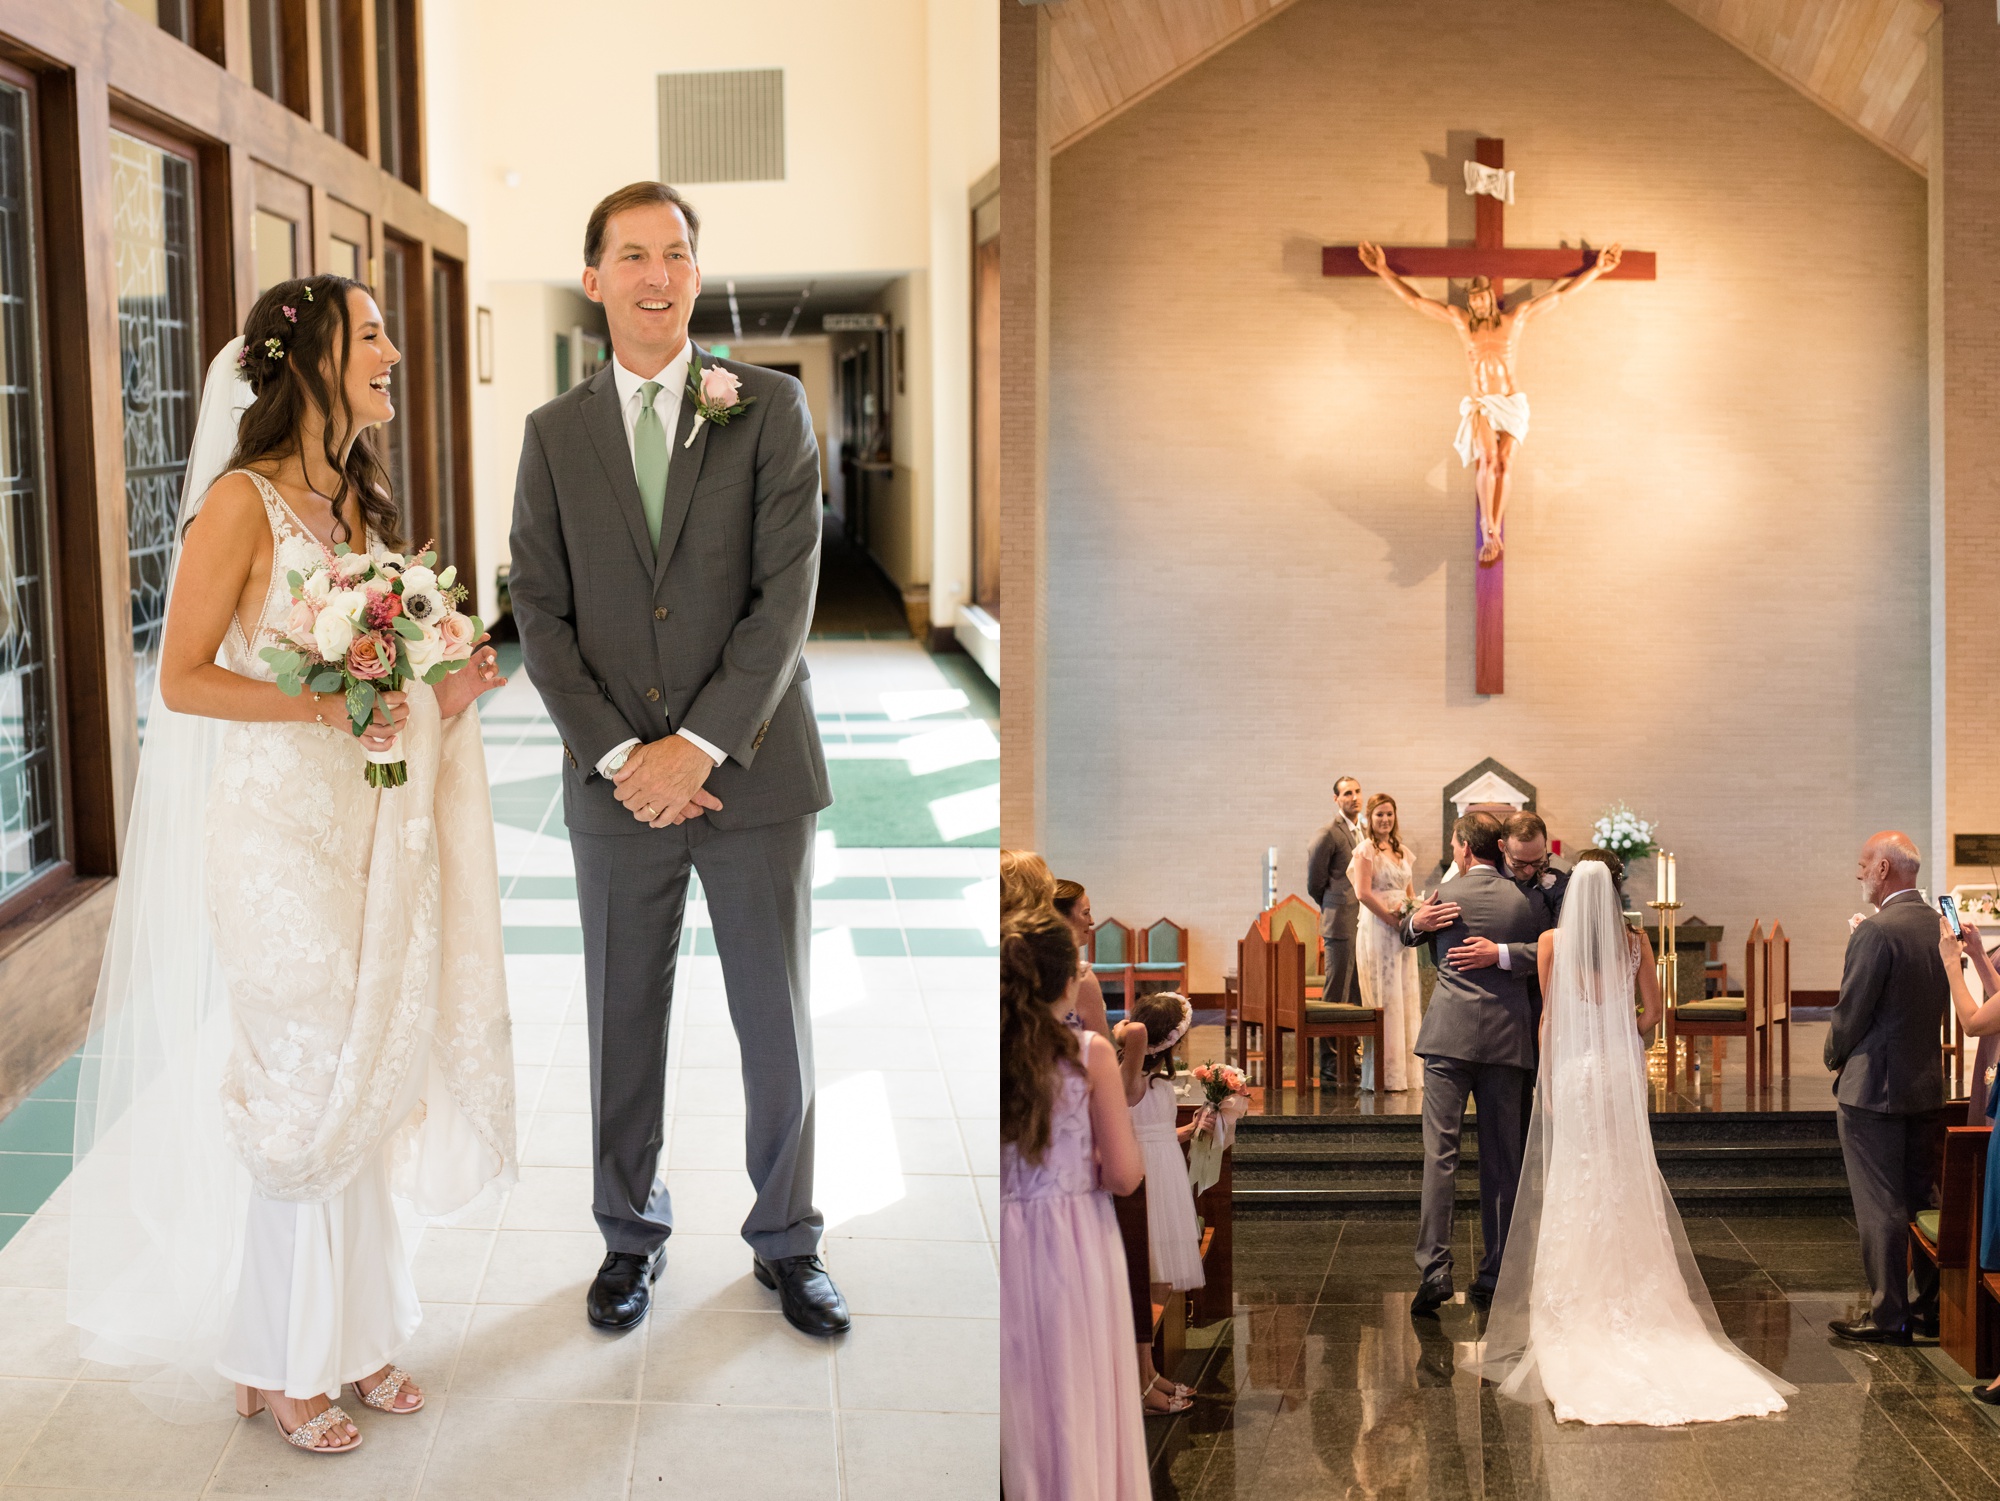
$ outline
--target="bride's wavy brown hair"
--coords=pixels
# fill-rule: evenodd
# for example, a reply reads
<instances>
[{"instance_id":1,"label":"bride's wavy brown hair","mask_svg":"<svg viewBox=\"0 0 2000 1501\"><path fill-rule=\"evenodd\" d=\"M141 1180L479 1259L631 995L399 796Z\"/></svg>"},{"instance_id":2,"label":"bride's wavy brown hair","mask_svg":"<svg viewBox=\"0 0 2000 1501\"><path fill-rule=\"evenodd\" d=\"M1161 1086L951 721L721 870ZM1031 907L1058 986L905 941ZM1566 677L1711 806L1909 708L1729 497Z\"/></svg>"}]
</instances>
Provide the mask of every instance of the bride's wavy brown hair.
<instances>
[{"instance_id":1,"label":"bride's wavy brown hair","mask_svg":"<svg viewBox=\"0 0 2000 1501\"><path fill-rule=\"evenodd\" d=\"M258 299L245 323L242 370L257 400L243 413L229 470L279 462L300 452L308 409L324 414L322 446L326 462L342 479L332 502L334 542L353 540L346 503L352 498L369 532L393 548L402 545L399 523L376 433L371 428L356 434L351 446L344 441L354 422L346 393L351 327L347 295L355 289L374 295L363 283L335 274L279 282Z\"/></svg>"},{"instance_id":2,"label":"bride's wavy brown hair","mask_svg":"<svg viewBox=\"0 0 2000 1501\"><path fill-rule=\"evenodd\" d=\"M1081 1054L1076 1034L1056 1018L1051 1008L1077 974L1077 949L1068 922L1046 904L1014 914L1003 923L1001 943L1001 1027L1000 1031L1001 1141L1013 1143L1024 1160L1040 1163L1050 1142L1055 1090L1062 1063L1079 1064Z\"/></svg>"}]
</instances>

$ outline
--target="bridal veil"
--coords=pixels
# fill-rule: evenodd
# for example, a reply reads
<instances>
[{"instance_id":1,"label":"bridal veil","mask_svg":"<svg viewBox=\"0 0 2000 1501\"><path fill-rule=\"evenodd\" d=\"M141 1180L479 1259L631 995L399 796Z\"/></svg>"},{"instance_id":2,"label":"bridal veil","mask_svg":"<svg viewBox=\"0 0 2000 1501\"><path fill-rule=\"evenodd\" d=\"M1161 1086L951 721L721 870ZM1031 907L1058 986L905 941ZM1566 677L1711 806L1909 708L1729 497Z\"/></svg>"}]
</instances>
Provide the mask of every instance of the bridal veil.
<instances>
[{"instance_id":1,"label":"bridal veil","mask_svg":"<svg viewBox=\"0 0 2000 1501\"><path fill-rule=\"evenodd\" d=\"M1505 1257L1475 1370L1500 1384L1500 1395L1531 1402L1549 1398L1559 1419L1666 1426L1781 1410L1793 1389L1748 1358L1725 1336L1653 1152L1645 1062L1634 1015L1633 961L1610 872L1601 862L1580 861L1568 887L1555 943L1534 1109Z\"/></svg>"}]
</instances>

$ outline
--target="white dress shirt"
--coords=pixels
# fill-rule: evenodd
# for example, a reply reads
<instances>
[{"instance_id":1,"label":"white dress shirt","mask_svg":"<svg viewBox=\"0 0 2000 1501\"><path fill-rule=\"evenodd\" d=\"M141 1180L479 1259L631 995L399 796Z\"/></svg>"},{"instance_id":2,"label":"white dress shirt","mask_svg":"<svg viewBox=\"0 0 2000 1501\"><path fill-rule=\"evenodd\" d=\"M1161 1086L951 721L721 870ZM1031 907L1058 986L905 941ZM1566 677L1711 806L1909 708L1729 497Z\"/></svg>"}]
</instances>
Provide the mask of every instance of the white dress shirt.
<instances>
[{"instance_id":1,"label":"white dress shirt","mask_svg":"<svg viewBox=\"0 0 2000 1501\"><path fill-rule=\"evenodd\" d=\"M657 380L662 388L656 393L653 406L665 434L670 474L675 457L675 440L680 406L693 353L692 340L684 340L681 350L657 376L647 377L634 373L614 354L612 362L613 377L620 400L620 410L629 450L634 450L636 423L644 405L643 386L649 380ZM635 736L610 749L596 764L597 772L607 778L622 766L629 753L641 743ZM677 733L698 747L718 766L726 759L723 751L682 727Z\"/></svg>"}]
</instances>

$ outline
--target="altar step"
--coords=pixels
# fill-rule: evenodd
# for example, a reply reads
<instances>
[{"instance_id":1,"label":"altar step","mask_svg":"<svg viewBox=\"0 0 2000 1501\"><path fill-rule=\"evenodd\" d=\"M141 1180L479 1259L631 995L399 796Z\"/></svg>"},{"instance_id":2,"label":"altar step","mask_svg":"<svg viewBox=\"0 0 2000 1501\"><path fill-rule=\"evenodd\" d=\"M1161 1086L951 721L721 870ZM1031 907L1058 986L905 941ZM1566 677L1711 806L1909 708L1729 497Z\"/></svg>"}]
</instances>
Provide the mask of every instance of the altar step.
<instances>
[{"instance_id":1,"label":"altar step","mask_svg":"<svg viewBox=\"0 0 2000 1501\"><path fill-rule=\"evenodd\" d=\"M1418 1212L1424 1155L1419 1116L1249 1116L1240 1123L1234 1151L1234 1208L1237 1218L1393 1217ZM1663 1175L1683 1215L1845 1214L1850 1204L1833 1111L1655 1115L1653 1121L1655 1151ZM1460 1207L1478 1205L1478 1135L1475 1115L1466 1122L1455 1188Z\"/></svg>"}]
</instances>

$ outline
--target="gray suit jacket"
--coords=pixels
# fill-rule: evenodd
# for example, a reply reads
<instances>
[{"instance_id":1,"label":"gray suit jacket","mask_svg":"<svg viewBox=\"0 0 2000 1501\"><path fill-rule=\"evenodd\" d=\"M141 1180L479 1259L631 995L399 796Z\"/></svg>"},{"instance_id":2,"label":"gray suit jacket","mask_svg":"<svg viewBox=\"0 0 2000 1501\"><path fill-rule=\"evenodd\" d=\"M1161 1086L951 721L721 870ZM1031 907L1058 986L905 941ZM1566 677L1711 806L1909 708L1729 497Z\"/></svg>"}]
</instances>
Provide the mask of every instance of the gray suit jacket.
<instances>
[{"instance_id":1,"label":"gray suit jacket","mask_svg":"<svg viewBox=\"0 0 2000 1501\"><path fill-rule=\"evenodd\" d=\"M526 425L512 528L511 594L527 671L563 738L565 811L571 829L600 833L646 833L594 770L597 760L628 737L650 743L684 727L727 754L705 785L725 806L705 815L716 828L754 827L817 812L832 801L802 654L815 602L821 525L817 452L803 391L796 379L761 367L707 359L733 372L751 406L724 426L704 422L689 446L695 404L683 397L672 447L657 557L648 534L611 367L530 414Z\"/></svg>"},{"instance_id":2,"label":"gray suit jacket","mask_svg":"<svg viewBox=\"0 0 2000 1501\"><path fill-rule=\"evenodd\" d=\"M1835 1093L1839 1103L1883 1114L1916 1114L1941 1108L1945 1099L1941 1060L1942 1024L1949 1001L1949 982L1938 949L1938 915L1929 904L1914 894L1898 896L1852 932L1846 951L1839 997L1831 1017L1823 1058L1828 1069L1837 1073Z\"/></svg>"},{"instance_id":3,"label":"gray suit jacket","mask_svg":"<svg viewBox=\"0 0 2000 1501\"><path fill-rule=\"evenodd\" d=\"M1541 914L1519 887L1491 867L1477 865L1442 888L1441 895L1461 908L1457 922L1431 935L1416 934L1406 916L1403 926L1404 943L1414 946L1429 937L1439 976L1414 1049L1419 1054L1533 1070L1537 1063L1538 1039L1529 982L1533 976L1532 962L1506 971L1496 966L1469 970L1455 970L1444 961L1448 950L1471 937L1483 937L1501 945L1528 944L1531 950L1542 929Z\"/></svg>"},{"instance_id":4,"label":"gray suit jacket","mask_svg":"<svg viewBox=\"0 0 2000 1501\"><path fill-rule=\"evenodd\" d=\"M1310 847L1307 874L1307 892L1322 910L1322 941L1352 940L1356 932L1360 903L1347 873L1356 843L1356 835L1341 818L1337 817L1317 832Z\"/></svg>"}]
</instances>

